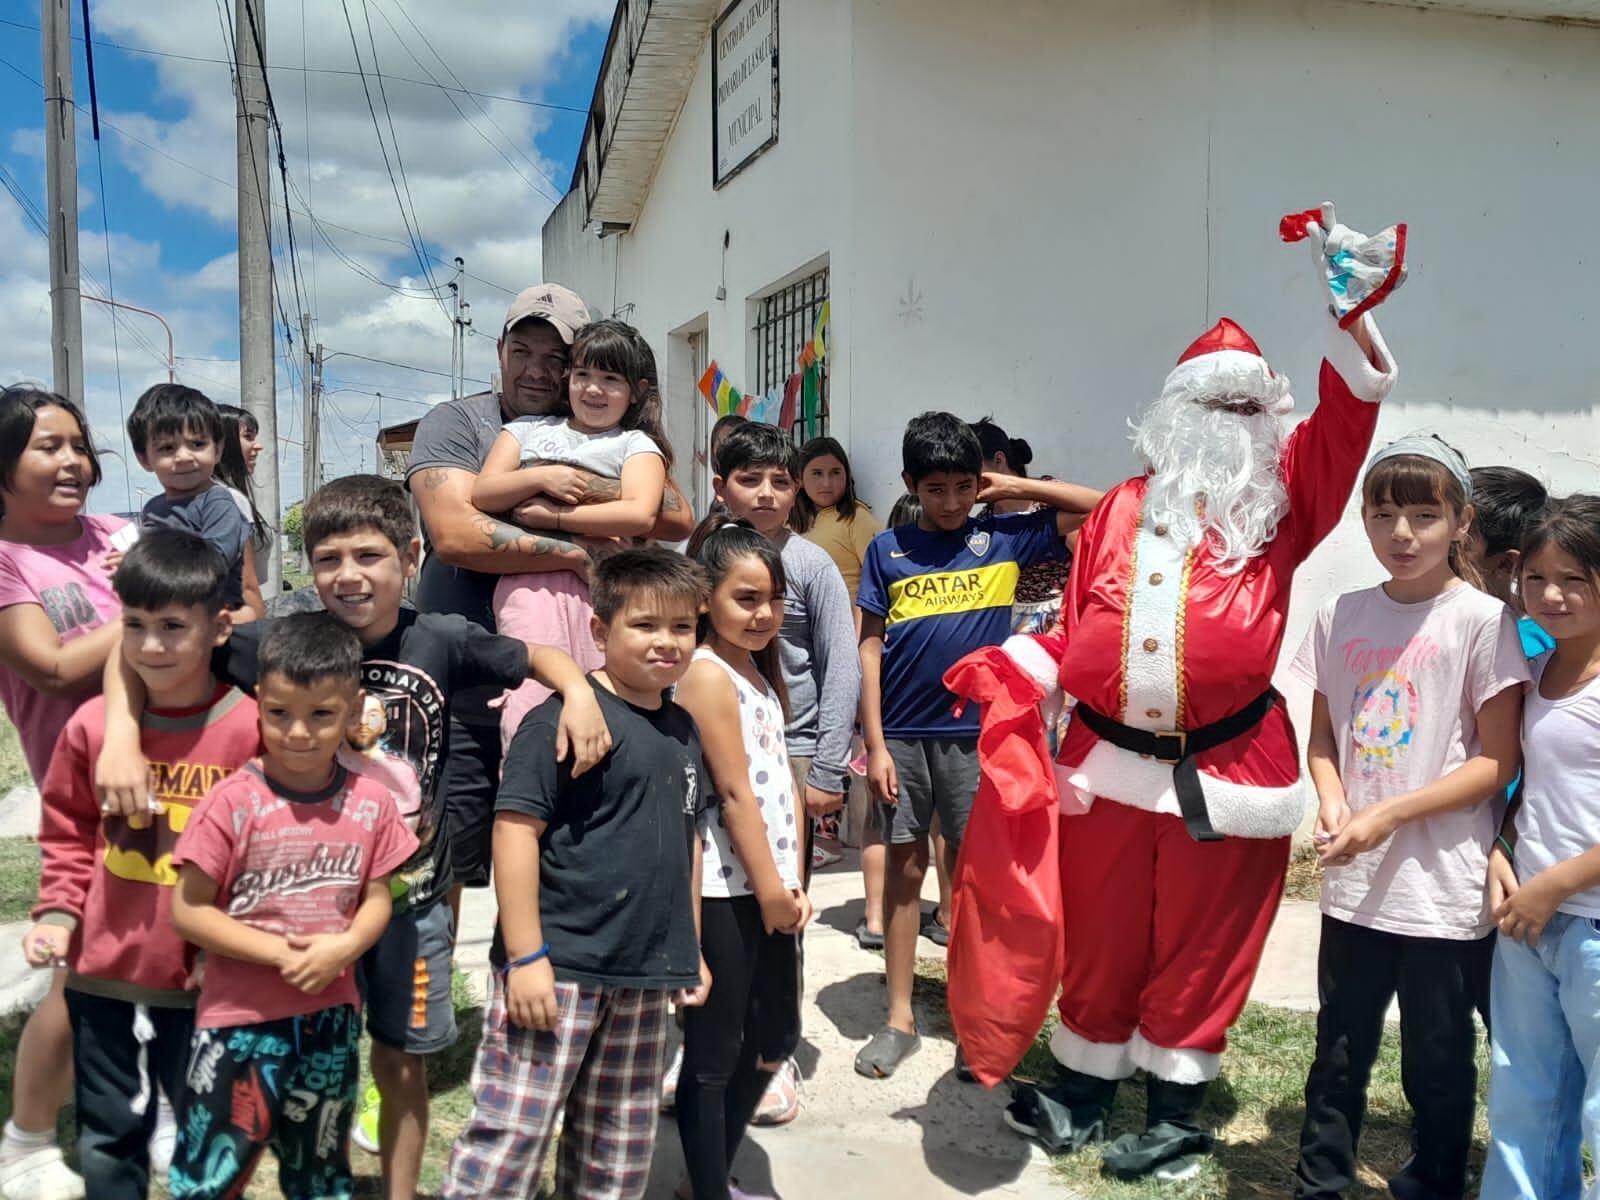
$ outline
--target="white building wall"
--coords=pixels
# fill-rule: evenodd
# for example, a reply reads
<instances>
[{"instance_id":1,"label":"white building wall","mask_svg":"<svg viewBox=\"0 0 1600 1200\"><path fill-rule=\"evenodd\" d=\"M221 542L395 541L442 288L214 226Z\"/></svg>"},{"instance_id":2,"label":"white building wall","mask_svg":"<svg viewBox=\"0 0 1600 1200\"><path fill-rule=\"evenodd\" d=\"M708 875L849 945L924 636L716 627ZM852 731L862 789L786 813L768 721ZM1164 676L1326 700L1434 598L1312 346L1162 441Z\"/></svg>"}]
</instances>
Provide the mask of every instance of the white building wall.
<instances>
[{"instance_id":1,"label":"white building wall","mask_svg":"<svg viewBox=\"0 0 1600 1200\"><path fill-rule=\"evenodd\" d=\"M1125 423L1156 390L1179 350L1221 314L1240 320L1297 386L1302 412L1314 402L1320 297L1305 248L1276 242L1278 217L1331 198L1358 229L1410 221L1412 280L1379 314L1403 376L1380 424L1380 439L1427 428L1452 439L1473 463L1515 462L1560 490L1600 489L1600 352L1588 233L1600 177L1600 29L1325 0L1140 0L803 0L782 4L780 142L719 192L710 187L709 57L705 54L634 232L604 241L548 227L544 268L604 310L626 306L665 359L674 437L692 427L693 381L668 334L702 322L711 352L741 386L752 376L750 298L823 254L832 263L832 429L849 446L864 494L883 512L898 491L899 440L906 418L932 407L995 417L1034 446L1036 469L1106 486L1134 472ZM1320 599L1379 577L1357 523L1349 519L1303 570L1289 636L1292 648ZM716 301L723 231L729 231L725 303Z\"/></svg>"},{"instance_id":2,"label":"white building wall","mask_svg":"<svg viewBox=\"0 0 1600 1200\"><path fill-rule=\"evenodd\" d=\"M1296 384L1302 412L1315 402L1320 296L1305 248L1277 243L1278 217L1331 198L1358 229L1410 221L1412 280L1379 314L1402 373L1378 437L1427 428L1448 437L1475 463L1515 462L1562 490L1600 489L1600 366L1590 252L1583 234L1600 180L1600 30L1345 3L1226 0L1203 6L1179 1L967 4L966 0L857 0L854 11L856 129L851 173L857 254L851 272L851 422L846 441L872 498L888 499L898 467L898 435L907 417L932 406L995 418L1034 447L1036 469L1105 486L1135 471L1125 429L1186 343L1222 314L1241 321ZM1319 600L1380 578L1353 513L1303 570L1286 648L1292 651Z\"/></svg>"},{"instance_id":3,"label":"white building wall","mask_svg":"<svg viewBox=\"0 0 1600 1200\"><path fill-rule=\"evenodd\" d=\"M717 190L712 187L711 118L711 55L702 53L690 92L664 150L648 200L631 233L602 239L578 231L571 213L558 209L559 224L546 225L544 263L545 278L572 286L595 308L623 316L645 332L661 361L669 428L680 462L675 474L687 488L696 410L710 411L697 392L682 333L704 329L709 352L741 390L754 378L754 299L815 263L848 260L848 191L842 184L852 126L848 0L787 0L779 5L780 91L778 143ZM830 348L832 395L848 395L848 337L840 336ZM831 312L836 331L848 327L849 299L836 295ZM834 404L835 429L848 429L848 409L840 399ZM714 298L725 272L725 301ZM570 195L563 209L579 207Z\"/></svg>"}]
</instances>

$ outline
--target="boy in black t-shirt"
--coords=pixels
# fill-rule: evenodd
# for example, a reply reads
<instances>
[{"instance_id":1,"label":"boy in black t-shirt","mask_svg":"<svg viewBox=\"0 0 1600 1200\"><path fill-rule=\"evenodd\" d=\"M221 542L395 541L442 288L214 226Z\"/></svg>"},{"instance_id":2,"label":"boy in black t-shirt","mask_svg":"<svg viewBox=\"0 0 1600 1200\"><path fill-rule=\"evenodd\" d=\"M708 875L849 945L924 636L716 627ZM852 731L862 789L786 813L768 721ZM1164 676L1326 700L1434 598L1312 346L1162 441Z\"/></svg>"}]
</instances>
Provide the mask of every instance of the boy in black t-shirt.
<instances>
[{"instance_id":1,"label":"boy in black t-shirt","mask_svg":"<svg viewBox=\"0 0 1600 1200\"><path fill-rule=\"evenodd\" d=\"M685 674L694 653L697 618L708 591L703 569L680 554L657 548L621 552L596 566L592 588L593 629L606 665L589 677L612 735L612 748L596 767L576 778L551 753L564 700L555 696L528 714L508 749L494 823L494 882L500 913L490 958L495 970L475 1072L473 1113L452 1151L443 1192L445 1198L536 1194L557 1118L565 1115L555 1182L557 1195L641 1196L649 1175L667 1043L669 993L677 991L680 1004L702 1004L711 986L696 934L701 849L695 822L710 789L697 732L689 715L663 694Z\"/></svg>"}]
</instances>

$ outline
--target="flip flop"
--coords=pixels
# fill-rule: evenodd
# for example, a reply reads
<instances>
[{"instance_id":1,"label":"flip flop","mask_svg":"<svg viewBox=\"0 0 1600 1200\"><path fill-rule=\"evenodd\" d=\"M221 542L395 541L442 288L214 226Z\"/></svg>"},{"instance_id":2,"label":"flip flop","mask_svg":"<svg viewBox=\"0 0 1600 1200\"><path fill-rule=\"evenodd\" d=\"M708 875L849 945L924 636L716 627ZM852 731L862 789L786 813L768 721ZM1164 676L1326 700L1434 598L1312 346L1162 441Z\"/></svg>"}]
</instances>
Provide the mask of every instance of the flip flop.
<instances>
[{"instance_id":1,"label":"flip flop","mask_svg":"<svg viewBox=\"0 0 1600 1200\"><path fill-rule=\"evenodd\" d=\"M868 929L864 918L858 922L854 930L854 936L858 943L859 947L865 950L884 950L884 935L882 931L875 932Z\"/></svg>"},{"instance_id":2,"label":"flip flop","mask_svg":"<svg viewBox=\"0 0 1600 1200\"><path fill-rule=\"evenodd\" d=\"M856 1057L854 1065L857 1072L866 1077L876 1079L886 1079L893 1075L900 1064L908 1057L920 1049L921 1040L918 1034L905 1032L886 1026L876 1033Z\"/></svg>"}]
</instances>

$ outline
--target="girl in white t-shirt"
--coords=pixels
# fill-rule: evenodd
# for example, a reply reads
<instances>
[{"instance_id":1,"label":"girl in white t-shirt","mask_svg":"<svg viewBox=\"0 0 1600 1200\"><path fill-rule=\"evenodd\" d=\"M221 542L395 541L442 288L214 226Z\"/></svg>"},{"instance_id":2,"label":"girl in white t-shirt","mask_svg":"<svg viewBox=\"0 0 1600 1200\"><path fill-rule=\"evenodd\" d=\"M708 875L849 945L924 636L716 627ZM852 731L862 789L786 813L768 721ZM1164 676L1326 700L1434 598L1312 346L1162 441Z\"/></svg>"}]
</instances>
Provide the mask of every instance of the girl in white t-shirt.
<instances>
[{"instance_id":1,"label":"girl in white t-shirt","mask_svg":"<svg viewBox=\"0 0 1600 1200\"><path fill-rule=\"evenodd\" d=\"M1556 643L1536 660L1523 714L1524 777L1512 832L1497 840L1491 859L1488 891L1499 931L1492 976L1492 1070L1489 1097L1490 1142L1480 1196L1488 1200L1574 1200L1584 1193L1582 1149L1600 1163L1600 496L1575 496L1553 503L1531 528L1521 547L1520 591L1526 611Z\"/></svg>"},{"instance_id":2,"label":"girl in white t-shirt","mask_svg":"<svg viewBox=\"0 0 1600 1200\"><path fill-rule=\"evenodd\" d=\"M572 341L567 416L521 417L506 424L484 461L473 490L473 504L486 514L509 514L521 527L595 539L597 549L610 539L641 537L650 533L661 509L672 452L662 426L661 406L653 355L639 331L621 321L605 320L586 325ZM592 634L588 580L563 571L502 575L494 595L497 633L562 649L587 671L604 665ZM524 715L550 695L550 690L530 681L506 696L501 715L502 742L508 746ZM617 482L615 498L586 503L593 489L589 475Z\"/></svg>"},{"instance_id":3,"label":"girl in white t-shirt","mask_svg":"<svg viewBox=\"0 0 1600 1200\"><path fill-rule=\"evenodd\" d=\"M709 572L712 591L700 625L701 644L674 697L696 720L718 803L702 817L701 950L712 977L711 992L703 1008L684 1009L684 1046L676 1093L677 1120L694 1197L703 1200L726 1200L731 1160L772 1076L798 1046L800 1005L798 935L811 914L800 871L802 805L797 805L785 743L786 697L777 653L786 584L779 550L749 524L727 522L690 547L691 553Z\"/></svg>"},{"instance_id":4,"label":"girl in white t-shirt","mask_svg":"<svg viewBox=\"0 0 1600 1200\"><path fill-rule=\"evenodd\" d=\"M1485 897L1485 873L1500 814L1498 801L1519 767L1518 724L1527 669L1510 609L1463 580L1462 550L1472 520L1470 477L1461 456L1437 438L1413 435L1376 453L1362 484L1362 516L1369 542L1390 578L1379 586L1345 594L1324 605L1293 666L1315 689L1307 765L1320 803L1315 836L1325 865L1318 977L1320 1003L1316 1056L1309 1072L1295 1196L1326 1200L1353 1186L1368 1075L1378 1052L1388 1006L1399 995L1403 1071L1414 1112L1414 1153L1389 1185L1397 1198L1461 1198L1475 1101L1474 981L1488 968L1493 927Z\"/></svg>"}]
</instances>

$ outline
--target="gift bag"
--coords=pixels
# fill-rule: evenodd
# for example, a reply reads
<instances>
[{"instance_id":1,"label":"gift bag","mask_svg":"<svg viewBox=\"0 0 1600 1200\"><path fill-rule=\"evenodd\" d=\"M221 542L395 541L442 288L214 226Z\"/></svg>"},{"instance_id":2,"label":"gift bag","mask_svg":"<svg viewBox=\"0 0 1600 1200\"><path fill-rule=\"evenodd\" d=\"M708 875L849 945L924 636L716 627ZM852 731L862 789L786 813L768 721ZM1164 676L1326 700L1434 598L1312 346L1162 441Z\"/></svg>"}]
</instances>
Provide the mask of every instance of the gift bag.
<instances>
[{"instance_id":1,"label":"gift bag","mask_svg":"<svg viewBox=\"0 0 1600 1200\"><path fill-rule=\"evenodd\" d=\"M966 656L945 672L944 685L962 701L983 704L978 746L981 779L956 863L948 960L948 1003L957 1036L973 1075L988 1087L1008 1077L1040 1031L1060 982L1064 956L1059 865L1059 802L1040 704L1045 692L999 647L991 645Z\"/></svg>"}]
</instances>

